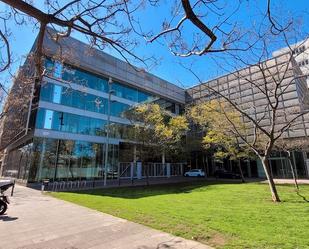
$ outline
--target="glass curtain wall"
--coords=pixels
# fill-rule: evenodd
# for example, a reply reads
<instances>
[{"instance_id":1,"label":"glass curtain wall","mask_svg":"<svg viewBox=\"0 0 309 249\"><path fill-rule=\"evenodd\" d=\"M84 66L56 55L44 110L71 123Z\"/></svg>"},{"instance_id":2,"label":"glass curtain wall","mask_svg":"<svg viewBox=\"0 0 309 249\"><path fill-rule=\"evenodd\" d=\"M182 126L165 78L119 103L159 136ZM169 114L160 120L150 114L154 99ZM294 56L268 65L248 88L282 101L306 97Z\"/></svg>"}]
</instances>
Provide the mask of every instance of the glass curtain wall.
<instances>
[{"instance_id":1,"label":"glass curtain wall","mask_svg":"<svg viewBox=\"0 0 309 249\"><path fill-rule=\"evenodd\" d=\"M42 108L39 108L37 115L36 124L36 128L52 130L72 133L88 135L97 136L106 136L106 129L107 121L100 119L93 118L67 113L50 110ZM111 122L109 129L110 133L110 137L114 138L127 139L134 139L134 132L131 125L116 123Z\"/></svg>"},{"instance_id":2,"label":"glass curtain wall","mask_svg":"<svg viewBox=\"0 0 309 249\"><path fill-rule=\"evenodd\" d=\"M54 84L49 83L45 83L41 89L41 94L40 99L48 102L55 103L88 111L95 112L103 114L107 114L107 109L108 103L107 105L108 100L104 98L91 94L75 90L69 88ZM128 110L130 106L126 104L114 101L113 101L111 105L111 116L122 117L124 111Z\"/></svg>"},{"instance_id":3,"label":"glass curtain wall","mask_svg":"<svg viewBox=\"0 0 309 249\"><path fill-rule=\"evenodd\" d=\"M19 146L19 147L9 152L8 157L6 161L6 163L3 167L3 176L8 177L13 177L19 179L26 180L28 179L30 163L31 163L31 157L32 149L33 145L32 142L29 142L25 145Z\"/></svg>"},{"instance_id":4,"label":"glass curtain wall","mask_svg":"<svg viewBox=\"0 0 309 249\"><path fill-rule=\"evenodd\" d=\"M37 138L34 139L33 154L33 159L31 167L31 173L29 176L29 182L38 182L44 179L48 179L51 181L90 180L94 180L103 179L104 173L104 165L105 145L101 144L82 141L65 140L61 140L46 138ZM113 145L109 144L109 151L108 166L107 168L108 178L117 178L118 160L118 145Z\"/></svg>"},{"instance_id":5,"label":"glass curtain wall","mask_svg":"<svg viewBox=\"0 0 309 249\"><path fill-rule=\"evenodd\" d=\"M45 64L46 70L48 75L73 83L77 84L82 85L89 88L105 92L108 92L108 79L89 72L75 67L67 64L62 65L58 62L53 61L48 58L45 60ZM136 102L143 102L151 100L155 97L151 94L132 87L127 86L113 79L112 89L115 91L115 95L119 97L124 98Z\"/></svg>"}]
</instances>

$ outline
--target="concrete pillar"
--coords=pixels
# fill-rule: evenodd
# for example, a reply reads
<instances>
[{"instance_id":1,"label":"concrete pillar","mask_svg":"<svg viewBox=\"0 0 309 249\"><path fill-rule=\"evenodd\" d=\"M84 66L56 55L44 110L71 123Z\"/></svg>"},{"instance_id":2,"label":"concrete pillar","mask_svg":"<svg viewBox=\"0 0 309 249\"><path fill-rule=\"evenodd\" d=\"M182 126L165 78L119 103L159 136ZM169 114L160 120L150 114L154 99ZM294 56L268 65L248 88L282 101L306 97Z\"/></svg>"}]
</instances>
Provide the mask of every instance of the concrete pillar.
<instances>
[{"instance_id":1,"label":"concrete pillar","mask_svg":"<svg viewBox=\"0 0 309 249\"><path fill-rule=\"evenodd\" d=\"M167 163L166 166L167 177L169 178L171 175L171 167L170 163Z\"/></svg>"},{"instance_id":2,"label":"concrete pillar","mask_svg":"<svg viewBox=\"0 0 309 249\"><path fill-rule=\"evenodd\" d=\"M7 163L8 158L8 154L9 154L7 150L6 151L5 149L4 154L2 158L2 162L0 168L0 177L3 176L3 169L4 167Z\"/></svg>"},{"instance_id":3,"label":"concrete pillar","mask_svg":"<svg viewBox=\"0 0 309 249\"><path fill-rule=\"evenodd\" d=\"M137 173L137 179L142 179L142 162L138 161L139 162L136 162L137 169L136 167Z\"/></svg>"}]
</instances>

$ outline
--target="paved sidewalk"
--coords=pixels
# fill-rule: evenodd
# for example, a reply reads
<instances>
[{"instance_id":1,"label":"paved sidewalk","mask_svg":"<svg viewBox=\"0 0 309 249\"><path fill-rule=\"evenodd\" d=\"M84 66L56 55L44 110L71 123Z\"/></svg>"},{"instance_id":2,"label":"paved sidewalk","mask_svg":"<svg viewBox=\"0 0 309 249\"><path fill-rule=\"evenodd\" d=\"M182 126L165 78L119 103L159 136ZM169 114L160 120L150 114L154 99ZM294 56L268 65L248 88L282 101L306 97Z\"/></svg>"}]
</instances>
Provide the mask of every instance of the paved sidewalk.
<instances>
[{"instance_id":1,"label":"paved sidewalk","mask_svg":"<svg viewBox=\"0 0 309 249\"><path fill-rule=\"evenodd\" d=\"M274 179L275 184L294 184L294 180L292 179ZM309 184L309 179L297 179L297 183L300 184ZM264 183L267 183L267 181L264 181Z\"/></svg>"},{"instance_id":2,"label":"paved sidewalk","mask_svg":"<svg viewBox=\"0 0 309 249\"><path fill-rule=\"evenodd\" d=\"M160 249L167 248L172 249L176 248L183 249L210 249L211 247L192 241L177 237L122 219L50 197L42 194L38 191L21 186L16 186L14 197L10 198L12 202L5 216L0 216L0 249L89 249Z\"/></svg>"}]
</instances>

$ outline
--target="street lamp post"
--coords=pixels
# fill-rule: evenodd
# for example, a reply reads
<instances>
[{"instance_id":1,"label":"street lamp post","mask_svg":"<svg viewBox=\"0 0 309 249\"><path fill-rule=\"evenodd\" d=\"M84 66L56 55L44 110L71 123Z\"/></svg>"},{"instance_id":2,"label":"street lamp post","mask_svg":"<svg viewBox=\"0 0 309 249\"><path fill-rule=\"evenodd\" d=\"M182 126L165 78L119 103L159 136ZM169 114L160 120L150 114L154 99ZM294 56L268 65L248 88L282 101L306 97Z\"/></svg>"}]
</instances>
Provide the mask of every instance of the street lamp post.
<instances>
[{"instance_id":1,"label":"street lamp post","mask_svg":"<svg viewBox=\"0 0 309 249\"><path fill-rule=\"evenodd\" d=\"M108 157L109 141L109 137L110 127L109 129L110 123L110 118L111 100L111 96L114 91L111 89L112 83L112 79L113 78L109 77L108 84L108 102L107 119L107 123L106 136L105 151L105 155L104 172L104 186L108 185L107 184L107 171Z\"/></svg>"}]
</instances>

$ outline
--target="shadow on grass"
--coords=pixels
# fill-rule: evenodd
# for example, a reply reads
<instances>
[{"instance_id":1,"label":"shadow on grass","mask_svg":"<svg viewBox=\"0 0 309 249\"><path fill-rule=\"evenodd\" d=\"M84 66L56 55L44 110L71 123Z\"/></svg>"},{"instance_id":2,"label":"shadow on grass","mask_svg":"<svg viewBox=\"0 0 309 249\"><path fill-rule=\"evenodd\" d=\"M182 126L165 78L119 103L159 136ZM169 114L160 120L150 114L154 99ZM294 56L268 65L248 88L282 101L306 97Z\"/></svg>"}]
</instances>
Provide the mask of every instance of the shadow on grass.
<instances>
[{"instance_id":1,"label":"shadow on grass","mask_svg":"<svg viewBox=\"0 0 309 249\"><path fill-rule=\"evenodd\" d=\"M203 187L211 188L214 185L232 184L236 185L243 184L247 184L240 181L213 181L207 181L191 182L179 183L159 184L147 186L133 186L117 188L101 189L97 189L78 191L70 191L70 193L79 194L84 194L100 196L104 196L121 198L130 199L135 199L147 197L160 195L177 194L183 194L190 193L193 191Z\"/></svg>"},{"instance_id":2,"label":"shadow on grass","mask_svg":"<svg viewBox=\"0 0 309 249\"><path fill-rule=\"evenodd\" d=\"M296 194L304 200L302 201L309 202L309 200L303 195L298 192L300 191L297 191Z\"/></svg>"}]
</instances>

